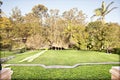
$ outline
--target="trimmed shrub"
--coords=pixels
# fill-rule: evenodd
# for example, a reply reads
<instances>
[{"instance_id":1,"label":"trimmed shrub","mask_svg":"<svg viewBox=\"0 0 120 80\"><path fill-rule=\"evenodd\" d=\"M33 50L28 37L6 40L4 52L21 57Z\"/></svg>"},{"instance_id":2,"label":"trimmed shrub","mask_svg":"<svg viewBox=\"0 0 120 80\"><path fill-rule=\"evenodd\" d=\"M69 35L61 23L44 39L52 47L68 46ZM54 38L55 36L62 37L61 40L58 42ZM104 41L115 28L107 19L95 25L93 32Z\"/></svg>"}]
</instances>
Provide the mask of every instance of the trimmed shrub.
<instances>
[{"instance_id":1,"label":"trimmed shrub","mask_svg":"<svg viewBox=\"0 0 120 80\"><path fill-rule=\"evenodd\" d=\"M120 56L120 48L114 48L114 52L112 53L119 54Z\"/></svg>"},{"instance_id":2,"label":"trimmed shrub","mask_svg":"<svg viewBox=\"0 0 120 80\"><path fill-rule=\"evenodd\" d=\"M20 53L24 53L26 50L27 49L24 48L20 49Z\"/></svg>"}]
</instances>

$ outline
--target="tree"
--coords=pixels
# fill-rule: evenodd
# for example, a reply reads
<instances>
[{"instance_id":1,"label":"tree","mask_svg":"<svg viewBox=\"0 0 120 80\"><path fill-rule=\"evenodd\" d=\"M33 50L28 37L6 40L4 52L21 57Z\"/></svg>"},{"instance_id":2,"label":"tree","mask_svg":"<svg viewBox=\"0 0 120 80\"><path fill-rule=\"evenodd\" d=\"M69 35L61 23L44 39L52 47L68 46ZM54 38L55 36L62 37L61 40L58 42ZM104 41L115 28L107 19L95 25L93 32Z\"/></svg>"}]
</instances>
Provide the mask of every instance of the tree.
<instances>
[{"instance_id":1,"label":"tree","mask_svg":"<svg viewBox=\"0 0 120 80\"><path fill-rule=\"evenodd\" d=\"M71 24L67 27L69 28L66 28L64 32L67 36L66 37L68 36L68 42L70 42L70 44L68 45L75 44L72 46L71 47L79 49L86 49L87 45L86 43L88 35L86 31L85 30L85 25L80 24L82 25L75 25Z\"/></svg>"},{"instance_id":2,"label":"tree","mask_svg":"<svg viewBox=\"0 0 120 80\"><path fill-rule=\"evenodd\" d=\"M8 48L10 51L12 48L12 36L13 38L12 31L12 26L11 22L8 18L4 17L3 17L1 18L0 19L0 33L1 39L0 43L2 44L2 48Z\"/></svg>"},{"instance_id":3,"label":"tree","mask_svg":"<svg viewBox=\"0 0 120 80\"><path fill-rule=\"evenodd\" d=\"M59 36L60 35L59 32L59 28L57 23L59 19L59 15L57 14L59 14L59 10L57 9L51 9L50 12L48 19L47 17L48 22L47 23L49 27L49 35L50 33L48 40L50 43L50 45L54 45L52 44L57 45L58 45L58 39L60 39Z\"/></svg>"},{"instance_id":4,"label":"tree","mask_svg":"<svg viewBox=\"0 0 120 80\"><path fill-rule=\"evenodd\" d=\"M114 7L110 9L109 10L110 6L115 2L112 2L110 3L106 6L104 1L103 0L101 7L101 8L94 9L96 10L94 11L95 13L91 18L91 19L96 16L101 17L99 19L104 22L105 16L112 11L118 7Z\"/></svg>"},{"instance_id":5,"label":"tree","mask_svg":"<svg viewBox=\"0 0 120 80\"><path fill-rule=\"evenodd\" d=\"M1 8L1 5L4 3L0 0L0 6ZM1 17L2 10L0 9L0 19Z\"/></svg>"},{"instance_id":6,"label":"tree","mask_svg":"<svg viewBox=\"0 0 120 80\"><path fill-rule=\"evenodd\" d=\"M65 11L63 14L63 20L65 21L64 25L65 25L64 33L66 36L66 40L64 41L67 41L68 45L70 44L74 44L78 47L79 45L79 48L83 48L81 47L82 43L82 39L81 41L82 37L84 39L81 33L82 32L84 31L85 25L85 20L86 16L82 11L78 11L78 9L77 8L73 8L73 9L68 10L70 11Z\"/></svg>"},{"instance_id":7,"label":"tree","mask_svg":"<svg viewBox=\"0 0 120 80\"><path fill-rule=\"evenodd\" d=\"M0 0L0 6L1 8L1 5L4 3ZM0 41L0 49L1 51L2 45L2 44ZM0 61L0 70L2 70L2 66ZM1 19L1 12L2 12L0 8L0 17ZM1 42L2 37L0 34L0 40Z\"/></svg>"},{"instance_id":8,"label":"tree","mask_svg":"<svg viewBox=\"0 0 120 80\"><path fill-rule=\"evenodd\" d=\"M71 22L75 24L77 23L78 24L85 24L86 15L82 12L82 10L79 11L77 8L73 8L68 11L63 12L63 15L62 15L65 21L66 19L66 22L67 20L66 25L67 23L68 22L68 23Z\"/></svg>"},{"instance_id":9,"label":"tree","mask_svg":"<svg viewBox=\"0 0 120 80\"><path fill-rule=\"evenodd\" d=\"M2 17L1 14L2 10L0 9L0 19ZM1 8L1 5L4 3L0 0L0 6ZM0 43L0 51L2 47L2 43ZM2 38L2 37L0 34L0 42ZM1 69L1 64L0 66L0 71Z\"/></svg>"},{"instance_id":10,"label":"tree","mask_svg":"<svg viewBox=\"0 0 120 80\"><path fill-rule=\"evenodd\" d=\"M28 26L32 28L31 32L32 34L32 36L38 33L39 31L40 33L40 31L39 18L35 17L36 16L32 13L30 13L26 14L23 18L24 18L24 23L29 24Z\"/></svg>"},{"instance_id":11,"label":"tree","mask_svg":"<svg viewBox=\"0 0 120 80\"><path fill-rule=\"evenodd\" d=\"M103 48L104 43L103 45L104 35L103 37L104 33L103 34L104 30L104 24L100 21L95 21L97 22L93 22L89 23L87 27L86 26L86 31L87 31L89 35L87 43L88 45L87 44L88 48L89 49L100 50L104 49Z\"/></svg>"},{"instance_id":12,"label":"tree","mask_svg":"<svg viewBox=\"0 0 120 80\"><path fill-rule=\"evenodd\" d=\"M16 40L20 41L18 42L24 44L24 48L28 47L26 45L26 43L28 38L31 34L31 29L30 22L29 21L31 20L27 21L29 19L26 19L23 15L22 17L21 10L16 7L12 9L12 12L10 18L12 23L13 29L13 36L14 34L13 39L14 40L18 41ZM23 48L23 45L19 44L22 45L18 48L22 48L21 47Z\"/></svg>"},{"instance_id":13,"label":"tree","mask_svg":"<svg viewBox=\"0 0 120 80\"><path fill-rule=\"evenodd\" d=\"M0 0L0 5L2 5L4 3Z\"/></svg>"},{"instance_id":14,"label":"tree","mask_svg":"<svg viewBox=\"0 0 120 80\"><path fill-rule=\"evenodd\" d=\"M22 13L21 15L21 10L17 7L16 7L12 9L12 12L10 18L11 20L17 23L19 23L23 22Z\"/></svg>"},{"instance_id":15,"label":"tree","mask_svg":"<svg viewBox=\"0 0 120 80\"><path fill-rule=\"evenodd\" d=\"M4 3L0 0L0 8L1 6L1 5ZM1 14L1 10L0 12Z\"/></svg>"},{"instance_id":16,"label":"tree","mask_svg":"<svg viewBox=\"0 0 120 80\"><path fill-rule=\"evenodd\" d=\"M119 33L120 35L120 26L118 24L114 23L107 23L109 24L105 24L107 25L106 29L103 30L105 30L104 33L106 35L105 38L105 47L107 50L108 53L108 49L111 48L119 48L120 46L119 47L120 43L119 41L120 39L119 35L120 37Z\"/></svg>"},{"instance_id":17,"label":"tree","mask_svg":"<svg viewBox=\"0 0 120 80\"><path fill-rule=\"evenodd\" d=\"M89 23L87 27L86 26L86 30L89 34L88 41L87 40L88 48L90 49L97 50L101 50L99 51L103 50L107 50L107 52L109 48L114 48L118 47L119 43L119 25L114 23L108 23L104 24L100 21L95 21L97 22L93 22Z\"/></svg>"},{"instance_id":18,"label":"tree","mask_svg":"<svg viewBox=\"0 0 120 80\"><path fill-rule=\"evenodd\" d=\"M27 43L26 41L27 47L34 49L38 49L44 46L46 46L46 42L47 42L46 38L48 37L47 34L48 34L47 31L48 30L46 26L40 25L39 21L39 17L37 17L33 14L35 13L29 13L25 15L24 18L24 22L26 23L29 28L31 28L30 31L30 36L28 38Z\"/></svg>"},{"instance_id":19,"label":"tree","mask_svg":"<svg viewBox=\"0 0 120 80\"><path fill-rule=\"evenodd\" d=\"M37 5L32 8L32 12L35 13L33 14L41 20L39 21L42 26L44 18L45 17L47 16L47 11L48 11L47 7L43 6L45 5L39 4Z\"/></svg>"}]
</instances>

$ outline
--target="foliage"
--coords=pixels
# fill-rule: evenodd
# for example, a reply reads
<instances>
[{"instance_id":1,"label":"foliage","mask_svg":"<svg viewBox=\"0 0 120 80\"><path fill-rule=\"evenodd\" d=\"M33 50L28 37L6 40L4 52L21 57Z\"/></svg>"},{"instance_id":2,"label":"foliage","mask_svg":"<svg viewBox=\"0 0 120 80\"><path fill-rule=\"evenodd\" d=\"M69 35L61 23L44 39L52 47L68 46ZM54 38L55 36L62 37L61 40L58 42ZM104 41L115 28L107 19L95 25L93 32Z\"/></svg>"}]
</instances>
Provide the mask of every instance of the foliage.
<instances>
[{"instance_id":1,"label":"foliage","mask_svg":"<svg viewBox=\"0 0 120 80\"><path fill-rule=\"evenodd\" d=\"M2 5L4 3L0 0L0 5Z\"/></svg>"},{"instance_id":2,"label":"foliage","mask_svg":"<svg viewBox=\"0 0 120 80\"><path fill-rule=\"evenodd\" d=\"M6 17L2 17L1 19L0 17L0 32L1 36L0 34L1 38L0 42L3 48L7 48L7 49L11 50L12 44L12 38L13 36L12 31L13 33L11 21L7 18Z\"/></svg>"},{"instance_id":3,"label":"foliage","mask_svg":"<svg viewBox=\"0 0 120 80\"><path fill-rule=\"evenodd\" d=\"M114 2L109 3L107 6L106 6L104 1L103 0L101 7L101 8L94 9L96 10L94 12L96 13L90 18L93 18L95 16L100 16L100 20L104 21L105 16L112 11L118 7L114 7L110 9L109 8Z\"/></svg>"},{"instance_id":4,"label":"foliage","mask_svg":"<svg viewBox=\"0 0 120 80\"><path fill-rule=\"evenodd\" d=\"M85 15L82 11L78 11L78 9L77 8L73 8L73 9L68 10L70 11L65 11L63 14L64 19L65 17L65 24L66 26L63 33L66 35L66 42L69 44L67 45L74 44L76 45L73 45L73 49L75 46L75 48L80 49L86 49L86 44L85 44L87 36L86 32L85 31L85 20L86 16Z\"/></svg>"},{"instance_id":5,"label":"foliage","mask_svg":"<svg viewBox=\"0 0 120 80\"><path fill-rule=\"evenodd\" d=\"M2 16L1 15L2 11L1 8L0 9L0 19ZM1 5L4 3L0 0L0 6L1 7Z\"/></svg>"},{"instance_id":6,"label":"foliage","mask_svg":"<svg viewBox=\"0 0 120 80\"><path fill-rule=\"evenodd\" d=\"M86 40L88 36L88 35L85 31L85 26L83 25L74 25L70 23L67 28L65 28L64 34L66 34L70 43L75 43L78 50L79 49L86 49ZM75 48L74 45L73 48Z\"/></svg>"},{"instance_id":7,"label":"foliage","mask_svg":"<svg viewBox=\"0 0 120 80\"><path fill-rule=\"evenodd\" d=\"M77 9L78 8L73 8L69 10L62 13L62 15L58 13L60 13L61 12L57 9L50 9L48 12L48 8L45 6L41 4L40 4L33 6L32 11L23 16L21 10L17 7L13 8L11 14L9 18L6 17L0 18L0 30L1 34L0 38L1 38L0 44L2 44L2 48L6 48L6 50L9 46L9 50L16 49L20 49L24 47L27 48L32 49L43 49L48 48L52 46L58 47L62 47L66 49L70 48L70 46L72 46L71 48L75 49L84 50L88 49L97 50L105 50L109 48L119 48L120 46L120 29L118 24L114 23L103 23L99 21L91 22L87 24L86 23L86 16L82 11ZM108 11L111 12L108 9L111 4L113 4L113 2L112 2L107 6L105 6L103 2L101 9L95 11L100 12L98 11L102 10L106 13L104 15L106 15ZM103 14L103 13L98 14L98 12L96 15L102 16Z\"/></svg>"},{"instance_id":8,"label":"foliage","mask_svg":"<svg viewBox=\"0 0 120 80\"><path fill-rule=\"evenodd\" d=\"M118 47L117 44L119 44L119 36L118 38L119 34L118 36L119 32L119 25L113 23L107 24L103 24L102 22L98 21L94 22L89 23L86 29L86 30L89 34L88 41L87 40L88 44L88 49L99 50L105 49L103 50L110 48Z\"/></svg>"},{"instance_id":9,"label":"foliage","mask_svg":"<svg viewBox=\"0 0 120 80\"><path fill-rule=\"evenodd\" d=\"M48 11L47 7L43 6L45 5L39 4L37 5L35 5L32 9L32 13L33 13L35 17L39 18L40 24L41 25L43 25L43 21L44 17L48 16L47 15L47 11Z\"/></svg>"},{"instance_id":10,"label":"foliage","mask_svg":"<svg viewBox=\"0 0 120 80\"><path fill-rule=\"evenodd\" d=\"M103 24L102 23L97 21L98 22L93 22L89 23L86 29L89 34L88 41L88 49L94 48L92 49L98 50L102 48L103 44L102 43L103 41L101 40L104 40L102 34L104 30L103 28Z\"/></svg>"},{"instance_id":11,"label":"foliage","mask_svg":"<svg viewBox=\"0 0 120 80\"><path fill-rule=\"evenodd\" d=\"M46 8L48 7L43 6L45 5L39 4L35 6L32 8L33 13L38 17L43 15L42 14L46 13L48 9Z\"/></svg>"},{"instance_id":12,"label":"foliage","mask_svg":"<svg viewBox=\"0 0 120 80\"><path fill-rule=\"evenodd\" d=\"M119 54L120 56L120 48L114 48L114 52L112 53Z\"/></svg>"},{"instance_id":13,"label":"foliage","mask_svg":"<svg viewBox=\"0 0 120 80\"><path fill-rule=\"evenodd\" d=\"M12 9L12 11L10 19L15 22L19 23L23 21L22 14L21 15L21 10L17 7L16 7Z\"/></svg>"}]
</instances>

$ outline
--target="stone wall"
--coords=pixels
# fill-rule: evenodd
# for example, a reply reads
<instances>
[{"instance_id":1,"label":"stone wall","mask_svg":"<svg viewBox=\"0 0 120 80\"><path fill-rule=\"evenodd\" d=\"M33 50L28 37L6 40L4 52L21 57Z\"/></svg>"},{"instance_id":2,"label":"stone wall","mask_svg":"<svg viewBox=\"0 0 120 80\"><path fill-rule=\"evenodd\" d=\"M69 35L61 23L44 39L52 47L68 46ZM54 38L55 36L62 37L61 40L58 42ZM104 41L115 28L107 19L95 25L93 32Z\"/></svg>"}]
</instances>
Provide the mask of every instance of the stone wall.
<instances>
[{"instance_id":1,"label":"stone wall","mask_svg":"<svg viewBox=\"0 0 120 80\"><path fill-rule=\"evenodd\" d=\"M0 70L0 80L11 80L11 76L13 72L10 68L2 68L2 70Z\"/></svg>"}]
</instances>

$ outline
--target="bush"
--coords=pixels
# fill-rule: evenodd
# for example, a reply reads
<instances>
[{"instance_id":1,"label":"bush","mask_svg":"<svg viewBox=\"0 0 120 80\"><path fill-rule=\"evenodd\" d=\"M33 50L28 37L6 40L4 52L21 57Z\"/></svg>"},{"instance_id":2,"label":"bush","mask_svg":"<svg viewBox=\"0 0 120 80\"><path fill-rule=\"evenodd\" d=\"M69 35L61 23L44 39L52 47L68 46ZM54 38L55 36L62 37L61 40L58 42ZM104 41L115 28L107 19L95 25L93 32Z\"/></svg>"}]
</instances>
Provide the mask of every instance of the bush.
<instances>
[{"instance_id":1,"label":"bush","mask_svg":"<svg viewBox=\"0 0 120 80\"><path fill-rule=\"evenodd\" d=\"M13 53L17 54L22 53L24 53L26 50L26 48L20 48L22 49L17 49L13 50Z\"/></svg>"},{"instance_id":2,"label":"bush","mask_svg":"<svg viewBox=\"0 0 120 80\"><path fill-rule=\"evenodd\" d=\"M112 53L119 54L120 56L120 48L114 48L114 52Z\"/></svg>"},{"instance_id":3,"label":"bush","mask_svg":"<svg viewBox=\"0 0 120 80\"><path fill-rule=\"evenodd\" d=\"M76 44L73 43L70 43L68 46L69 50L70 49L80 50L80 46L79 48Z\"/></svg>"},{"instance_id":4,"label":"bush","mask_svg":"<svg viewBox=\"0 0 120 80\"><path fill-rule=\"evenodd\" d=\"M20 48L20 53L22 53L26 51L26 48L22 48L21 50Z\"/></svg>"}]
</instances>

